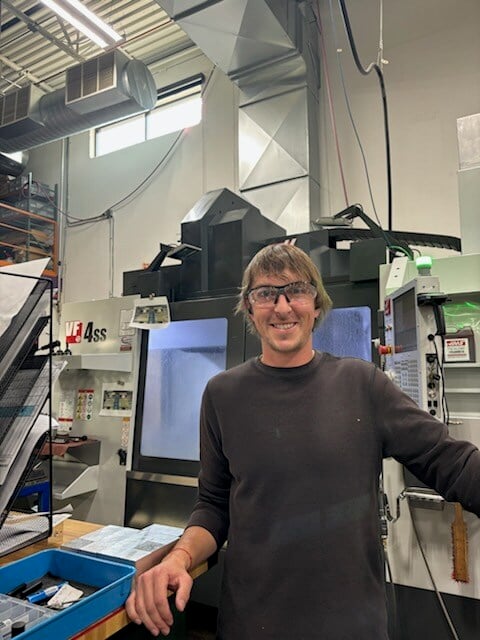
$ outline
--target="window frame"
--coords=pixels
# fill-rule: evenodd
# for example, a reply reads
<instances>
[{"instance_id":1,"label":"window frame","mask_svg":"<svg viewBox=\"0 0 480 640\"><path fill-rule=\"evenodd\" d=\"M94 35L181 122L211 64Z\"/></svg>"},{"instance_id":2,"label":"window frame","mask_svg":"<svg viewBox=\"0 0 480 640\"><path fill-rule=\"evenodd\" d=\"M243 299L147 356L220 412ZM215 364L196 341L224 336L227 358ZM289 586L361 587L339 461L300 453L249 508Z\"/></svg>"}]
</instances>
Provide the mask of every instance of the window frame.
<instances>
[{"instance_id":1,"label":"window frame","mask_svg":"<svg viewBox=\"0 0 480 640\"><path fill-rule=\"evenodd\" d=\"M90 130L90 157L93 159L103 157L112 153L126 149L146 141L159 138L184 129L190 126L195 126L201 122L202 116L202 103L200 106L200 120L194 124L186 124L167 132L156 135L148 135L148 120L155 112L175 103L181 104L193 96L199 96L202 100L205 77L204 74L200 73L180 81L161 88L157 91L157 100L155 105L152 110L97 127ZM143 119L143 136L139 139L103 152L99 153L99 136L104 132L111 130L119 131L123 126L136 119ZM118 135L118 140L122 137Z\"/></svg>"}]
</instances>

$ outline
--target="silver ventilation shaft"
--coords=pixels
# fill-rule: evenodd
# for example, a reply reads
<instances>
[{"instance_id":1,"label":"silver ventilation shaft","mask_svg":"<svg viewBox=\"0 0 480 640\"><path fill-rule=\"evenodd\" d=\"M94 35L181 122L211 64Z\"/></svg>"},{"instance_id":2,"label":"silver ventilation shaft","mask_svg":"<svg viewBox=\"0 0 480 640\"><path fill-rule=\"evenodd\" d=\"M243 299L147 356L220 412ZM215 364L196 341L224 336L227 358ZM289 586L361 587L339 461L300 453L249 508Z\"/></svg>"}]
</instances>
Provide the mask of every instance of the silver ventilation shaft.
<instances>
[{"instance_id":1,"label":"silver ventilation shaft","mask_svg":"<svg viewBox=\"0 0 480 640\"><path fill-rule=\"evenodd\" d=\"M320 183L318 125L319 99L319 76L318 44L315 22L310 3L293 0L156 0L160 5L202 50L241 89L238 124L239 162L239 184L241 193L266 215L292 233L310 229L310 222L320 215Z\"/></svg>"},{"instance_id":2,"label":"silver ventilation shaft","mask_svg":"<svg viewBox=\"0 0 480 640\"><path fill-rule=\"evenodd\" d=\"M156 102L156 89L153 77L148 69L142 62L131 60L121 51L113 50L66 70L66 88L45 94L32 85L7 94L0 101L0 152L10 152L24 150L152 109Z\"/></svg>"}]
</instances>

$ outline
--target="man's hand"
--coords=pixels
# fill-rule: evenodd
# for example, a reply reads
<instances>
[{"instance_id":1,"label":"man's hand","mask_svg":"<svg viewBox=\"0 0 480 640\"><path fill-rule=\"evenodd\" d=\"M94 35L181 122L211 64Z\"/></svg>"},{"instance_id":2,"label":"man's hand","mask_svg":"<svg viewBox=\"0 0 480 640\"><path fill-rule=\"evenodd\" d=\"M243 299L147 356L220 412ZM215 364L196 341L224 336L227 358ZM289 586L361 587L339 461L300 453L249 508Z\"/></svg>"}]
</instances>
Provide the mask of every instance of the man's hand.
<instances>
[{"instance_id":1,"label":"man's hand","mask_svg":"<svg viewBox=\"0 0 480 640\"><path fill-rule=\"evenodd\" d=\"M126 603L126 610L130 619L137 624L143 623L152 634L156 636L160 633L166 636L170 633L170 628L173 623L173 616L167 599L169 592L175 592L175 604L178 611L183 612L190 596L193 581L186 568L184 554L171 552L161 563L137 577L135 585Z\"/></svg>"}]
</instances>

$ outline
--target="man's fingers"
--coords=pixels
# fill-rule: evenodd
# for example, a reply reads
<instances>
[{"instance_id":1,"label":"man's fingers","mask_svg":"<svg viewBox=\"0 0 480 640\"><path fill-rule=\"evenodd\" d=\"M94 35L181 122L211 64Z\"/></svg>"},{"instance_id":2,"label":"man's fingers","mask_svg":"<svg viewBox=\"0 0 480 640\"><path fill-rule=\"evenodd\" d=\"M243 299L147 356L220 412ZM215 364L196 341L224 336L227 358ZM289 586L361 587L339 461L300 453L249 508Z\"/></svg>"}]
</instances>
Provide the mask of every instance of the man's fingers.
<instances>
[{"instance_id":1,"label":"man's fingers","mask_svg":"<svg viewBox=\"0 0 480 640\"><path fill-rule=\"evenodd\" d=\"M166 576L160 575L155 577L155 571L141 575L137 582L135 605L136 612L150 632L155 636L160 632L164 635L168 634L173 623L173 617L167 599L167 588L168 586Z\"/></svg>"},{"instance_id":2,"label":"man's fingers","mask_svg":"<svg viewBox=\"0 0 480 640\"><path fill-rule=\"evenodd\" d=\"M183 580L179 583L175 598L175 604L178 611L183 612L190 597L191 590L193 582L189 576L188 579Z\"/></svg>"},{"instance_id":3,"label":"man's fingers","mask_svg":"<svg viewBox=\"0 0 480 640\"><path fill-rule=\"evenodd\" d=\"M132 591L125 604L126 611L128 616L130 620L137 624L141 624L141 620L136 610L135 604L136 598L136 592Z\"/></svg>"},{"instance_id":4,"label":"man's fingers","mask_svg":"<svg viewBox=\"0 0 480 640\"><path fill-rule=\"evenodd\" d=\"M187 572L176 563L168 567L162 563L156 567L136 577L135 584L125 606L129 619L138 624L143 623L150 632L156 636L160 633L168 635L174 620L168 599L169 590L175 592L175 604L178 611L183 612L189 599L193 581Z\"/></svg>"}]
</instances>

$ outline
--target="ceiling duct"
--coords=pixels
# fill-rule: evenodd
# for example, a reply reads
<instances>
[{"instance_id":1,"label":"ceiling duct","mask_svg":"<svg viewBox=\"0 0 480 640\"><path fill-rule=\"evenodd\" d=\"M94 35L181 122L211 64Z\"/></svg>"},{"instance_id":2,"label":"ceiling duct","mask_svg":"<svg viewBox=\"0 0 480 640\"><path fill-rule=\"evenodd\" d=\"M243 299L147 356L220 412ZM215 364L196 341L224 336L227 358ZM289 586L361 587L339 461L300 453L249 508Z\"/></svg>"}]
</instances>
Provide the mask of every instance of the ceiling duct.
<instances>
[{"instance_id":1,"label":"ceiling duct","mask_svg":"<svg viewBox=\"0 0 480 640\"><path fill-rule=\"evenodd\" d=\"M4 175L17 177L21 175L25 169L28 161L28 153L21 152L18 159L15 159L4 154L0 153L0 175Z\"/></svg>"},{"instance_id":2,"label":"ceiling duct","mask_svg":"<svg viewBox=\"0 0 480 640\"><path fill-rule=\"evenodd\" d=\"M2 133L2 137L8 138L12 138L24 132L36 131L42 127L38 105L40 99L45 93L33 85L29 85L8 94L0 98L0 128Z\"/></svg>"},{"instance_id":3,"label":"ceiling duct","mask_svg":"<svg viewBox=\"0 0 480 640\"><path fill-rule=\"evenodd\" d=\"M28 149L72 135L152 109L156 102L157 94L153 77L144 63L130 59L120 51L116 50L99 55L95 58L68 69L66 73L66 87L39 97L34 87L27 87L8 94L3 97L10 109L7 114L12 110L11 104L19 105L18 118L6 123L3 118L0 127L0 152L10 152ZM29 94L25 97L25 89L31 90ZM4 105L2 113L6 113Z\"/></svg>"},{"instance_id":4,"label":"ceiling duct","mask_svg":"<svg viewBox=\"0 0 480 640\"><path fill-rule=\"evenodd\" d=\"M129 74L122 73L130 62L128 57L120 51L114 50L66 70L66 87L65 104L74 111L81 114L91 113L100 109L128 100L130 97L129 86L124 86Z\"/></svg>"}]
</instances>

